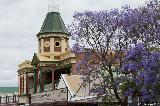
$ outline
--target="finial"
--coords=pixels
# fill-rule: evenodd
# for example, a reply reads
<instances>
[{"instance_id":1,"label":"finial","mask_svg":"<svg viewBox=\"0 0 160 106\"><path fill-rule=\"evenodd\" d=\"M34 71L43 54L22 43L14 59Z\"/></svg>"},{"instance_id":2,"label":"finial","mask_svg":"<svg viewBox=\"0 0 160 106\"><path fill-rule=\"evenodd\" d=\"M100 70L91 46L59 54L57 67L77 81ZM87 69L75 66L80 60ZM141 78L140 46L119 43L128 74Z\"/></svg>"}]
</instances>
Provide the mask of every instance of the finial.
<instances>
[{"instance_id":1,"label":"finial","mask_svg":"<svg viewBox=\"0 0 160 106\"><path fill-rule=\"evenodd\" d=\"M56 6L55 0L53 0L53 2L52 3L48 5L48 12L59 12L59 5L57 4Z\"/></svg>"}]
</instances>

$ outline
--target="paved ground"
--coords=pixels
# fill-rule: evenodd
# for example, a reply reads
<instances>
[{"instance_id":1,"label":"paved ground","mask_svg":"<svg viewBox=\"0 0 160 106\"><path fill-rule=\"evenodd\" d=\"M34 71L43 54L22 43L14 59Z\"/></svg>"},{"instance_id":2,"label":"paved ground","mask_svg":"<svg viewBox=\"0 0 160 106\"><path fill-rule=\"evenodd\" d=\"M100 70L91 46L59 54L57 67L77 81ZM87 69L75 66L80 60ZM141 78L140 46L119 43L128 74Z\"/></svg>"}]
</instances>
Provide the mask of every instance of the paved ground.
<instances>
[{"instance_id":1,"label":"paved ground","mask_svg":"<svg viewBox=\"0 0 160 106\"><path fill-rule=\"evenodd\" d=\"M1 103L0 106L16 106L16 103L6 103L8 104L4 103Z\"/></svg>"}]
</instances>

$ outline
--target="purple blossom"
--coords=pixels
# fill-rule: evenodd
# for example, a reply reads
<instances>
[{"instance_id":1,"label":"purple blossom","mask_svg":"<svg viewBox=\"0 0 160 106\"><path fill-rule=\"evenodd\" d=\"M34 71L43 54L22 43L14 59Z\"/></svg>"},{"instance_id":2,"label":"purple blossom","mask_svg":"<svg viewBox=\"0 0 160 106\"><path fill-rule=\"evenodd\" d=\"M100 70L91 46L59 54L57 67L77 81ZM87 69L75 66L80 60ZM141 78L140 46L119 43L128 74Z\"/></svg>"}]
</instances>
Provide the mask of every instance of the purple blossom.
<instances>
[{"instance_id":1,"label":"purple blossom","mask_svg":"<svg viewBox=\"0 0 160 106\"><path fill-rule=\"evenodd\" d=\"M147 51L144 46L140 44L141 45L137 45L133 48L127 52L125 60L125 64L123 66L124 72L127 71L127 72L132 74L134 76L133 80L134 79L136 86L141 86L140 91L142 98L144 102L149 102L156 98L157 94L157 90L154 89L159 86L160 76L160 52L152 51ZM133 74L131 70L136 70Z\"/></svg>"},{"instance_id":2,"label":"purple blossom","mask_svg":"<svg viewBox=\"0 0 160 106\"><path fill-rule=\"evenodd\" d=\"M72 52L76 54L77 55L78 55L85 49L83 47L78 44L80 43L75 43L72 48Z\"/></svg>"},{"instance_id":3,"label":"purple blossom","mask_svg":"<svg viewBox=\"0 0 160 106\"><path fill-rule=\"evenodd\" d=\"M123 68L124 72L136 72L138 70L138 66L137 68L136 64L132 63L128 64L124 64Z\"/></svg>"},{"instance_id":4,"label":"purple blossom","mask_svg":"<svg viewBox=\"0 0 160 106\"><path fill-rule=\"evenodd\" d=\"M127 60L128 59L129 60L133 60L137 59L137 57L143 56L143 57L147 56L147 51L145 49L144 45L140 44L137 45L133 48L127 52L127 54L125 58Z\"/></svg>"},{"instance_id":5,"label":"purple blossom","mask_svg":"<svg viewBox=\"0 0 160 106\"><path fill-rule=\"evenodd\" d=\"M99 95L104 95L104 88L101 86L97 87L93 87L90 91L90 92L95 93Z\"/></svg>"},{"instance_id":6,"label":"purple blossom","mask_svg":"<svg viewBox=\"0 0 160 106\"><path fill-rule=\"evenodd\" d=\"M160 27L159 20L160 13L159 12L159 4L158 0L153 0L153 2L146 2L145 6L134 9L131 9L130 6L124 6L121 10L113 9L110 11L102 10L104 11L92 11L76 12L74 16L74 21L70 27L70 31L73 39L75 40L77 44L81 44L86 48L91 48L96 51L100 60L99 66L103 65L103 67L112 67L115 61L119 61L124 60L121 65L117 66L119 71L113 69L107 70L109 69L103 70L110 73L107 76L105 81L109 86L112 90L117 88L117 92L122 87L118 86L127 80L132 81L135 85L133 88L131 87L125 92L126 96L133 95L134 91L138 92L142 95L143 101L149 101L157 96L158 93L156 93L158 86L158 82L160 82L160 53L156 51L159 46L160 34L160 30L159 32ZM80 60L77 67L79 70L81 65L85 65L84 71L86 75L91 73L90 72L95 69L96 65L87 64L91 57L90 51L86 51L86 54L82 60ZM126 50L128 52L123 60L120 56L115 56L117 60L114 59L110 60L107 58L106 53L113 50L118 51ZM104 85L99 85L98 89L93 89L93 91L99 93L97 94L103 95L103 93L107 93L102 89ZM124 80L125 78L119 80L119 76L115 76L113 72L121 72L122 76L124 76L129 79ZM81 51L81 47L78 45L73 45L75 46L73 50L77 55ZM132 48L129 49L130 44ZM155 49L155 52L151 51ZM123 97L121 99L123 102ZM103 64L100 63L105 63Z\"/></svg>"},{"instance_id":7,"label":"purple blossom","mask_svg":"<svg viewBox=\"0 0 160 106\"><path fill-rule=\"evenodd\" d=\"M143 102L148 102L146 103L150 102L151 98L151 95L149 95L149 92L144 88L140 90L140 92L142 96Z\"/></svg>"},{"instance_id":8,"label":"purple blossom","mask_svg":"<svg viewBox=\"0 0 160 106\"><path fill-rule=\"evenodd\" d=\"M132 96L134 92L134 89L129 88L126 92L125 90L125 95L128 96Z\"/></svg>"},{"instance_id":9,"label":"purple blossom","mask_svg":"<svg viewBox=\"0 0 160 106\"><path fill-rule=\"evenodd\" d=\"M134 80L137 86L141 85L143 82L141 78L142 77L136 77L138 78L134 78Z\"/></svg>"},{"instance_id":10,"label":"purple blossom","mask_svg":"<svg viewBox=\"0 0 160 106\"><path fill-rule=\"evenodd\" d=\"M157 78L156 77L156 73L152 72L150 72L146 74L144 78L144 84L150 84L154 85L154 83L155 83Z\"/></svg>"}]
</instances>

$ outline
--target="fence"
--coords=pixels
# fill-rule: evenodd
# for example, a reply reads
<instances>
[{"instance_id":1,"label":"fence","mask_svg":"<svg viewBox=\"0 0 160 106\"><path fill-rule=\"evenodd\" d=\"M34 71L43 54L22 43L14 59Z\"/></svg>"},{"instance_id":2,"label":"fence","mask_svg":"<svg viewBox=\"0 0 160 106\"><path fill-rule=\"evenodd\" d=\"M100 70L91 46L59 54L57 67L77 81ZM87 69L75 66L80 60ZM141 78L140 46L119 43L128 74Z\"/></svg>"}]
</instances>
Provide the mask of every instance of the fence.
<instances>
[{"instance_id":1,"label":"fence","mask_svg":"<svg viewBox=\"0 0 160 106\"><path fill-rule=\"evenodd\" d=\"M18 96L15 94L11 95L13 96L10 95L0 96L0 103L14 103L18 102Z\"/></svg>"}]
</instances>

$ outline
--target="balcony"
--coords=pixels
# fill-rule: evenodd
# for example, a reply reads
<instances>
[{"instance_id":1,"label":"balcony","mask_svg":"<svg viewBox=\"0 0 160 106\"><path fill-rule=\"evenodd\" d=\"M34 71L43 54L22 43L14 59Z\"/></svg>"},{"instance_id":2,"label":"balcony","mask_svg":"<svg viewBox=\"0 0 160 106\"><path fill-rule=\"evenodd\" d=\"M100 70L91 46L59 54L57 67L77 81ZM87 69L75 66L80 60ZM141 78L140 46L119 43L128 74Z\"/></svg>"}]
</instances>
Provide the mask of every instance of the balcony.
<instances>
[{"instance_id":1,"label":"balcony","mask_svg":"<svg viewBox=\"0 0 160 106\"><path fill-rule=\"evenodd\" d=\"M34 88L30 88L29 90L29 94L32 94L34 92Z\"/></svg>"},{"instance_id":2,"label":"balcony","mask_svg":"<svg viewBox=\"0 0 160 106\"><path fill-rule=\"evenodd\" d=\"M52 83L48 83L50 84L44 84L44 92L52 91L53 90L52 87ZM33 87L29 89L29 94L33 94L34 92L34 88ZM55 80L55 88L56 90L59 83L59 80ZM40 91L40 85L38 85L37 88L37 92Z\"/></svg>"},{"instance_id":3,"label":"balcony","mask_svg":"<svg viewBox=\"0 0 160 106\"><path fill-rule=\"evenodd\" d=\"M44 85L44 91L51 91L52 89L52 83L50 84Z\"/></svg>"},{"instance_id":4,"label":"balcony","mask_svg":"<svg viewBox=\"0 0 160 106\"><path fill-rule=\"evenodd\" d=\"M67 88L63 88L61 89L56 89L52 91L42 92L37 93L35 94L31 94L31 103L53 103L57 101L62 102L66 102L67 100L67 91L68 93ZM48 86L45 87L49 87L50 83Z\"/></svg>"}]
</instances>

